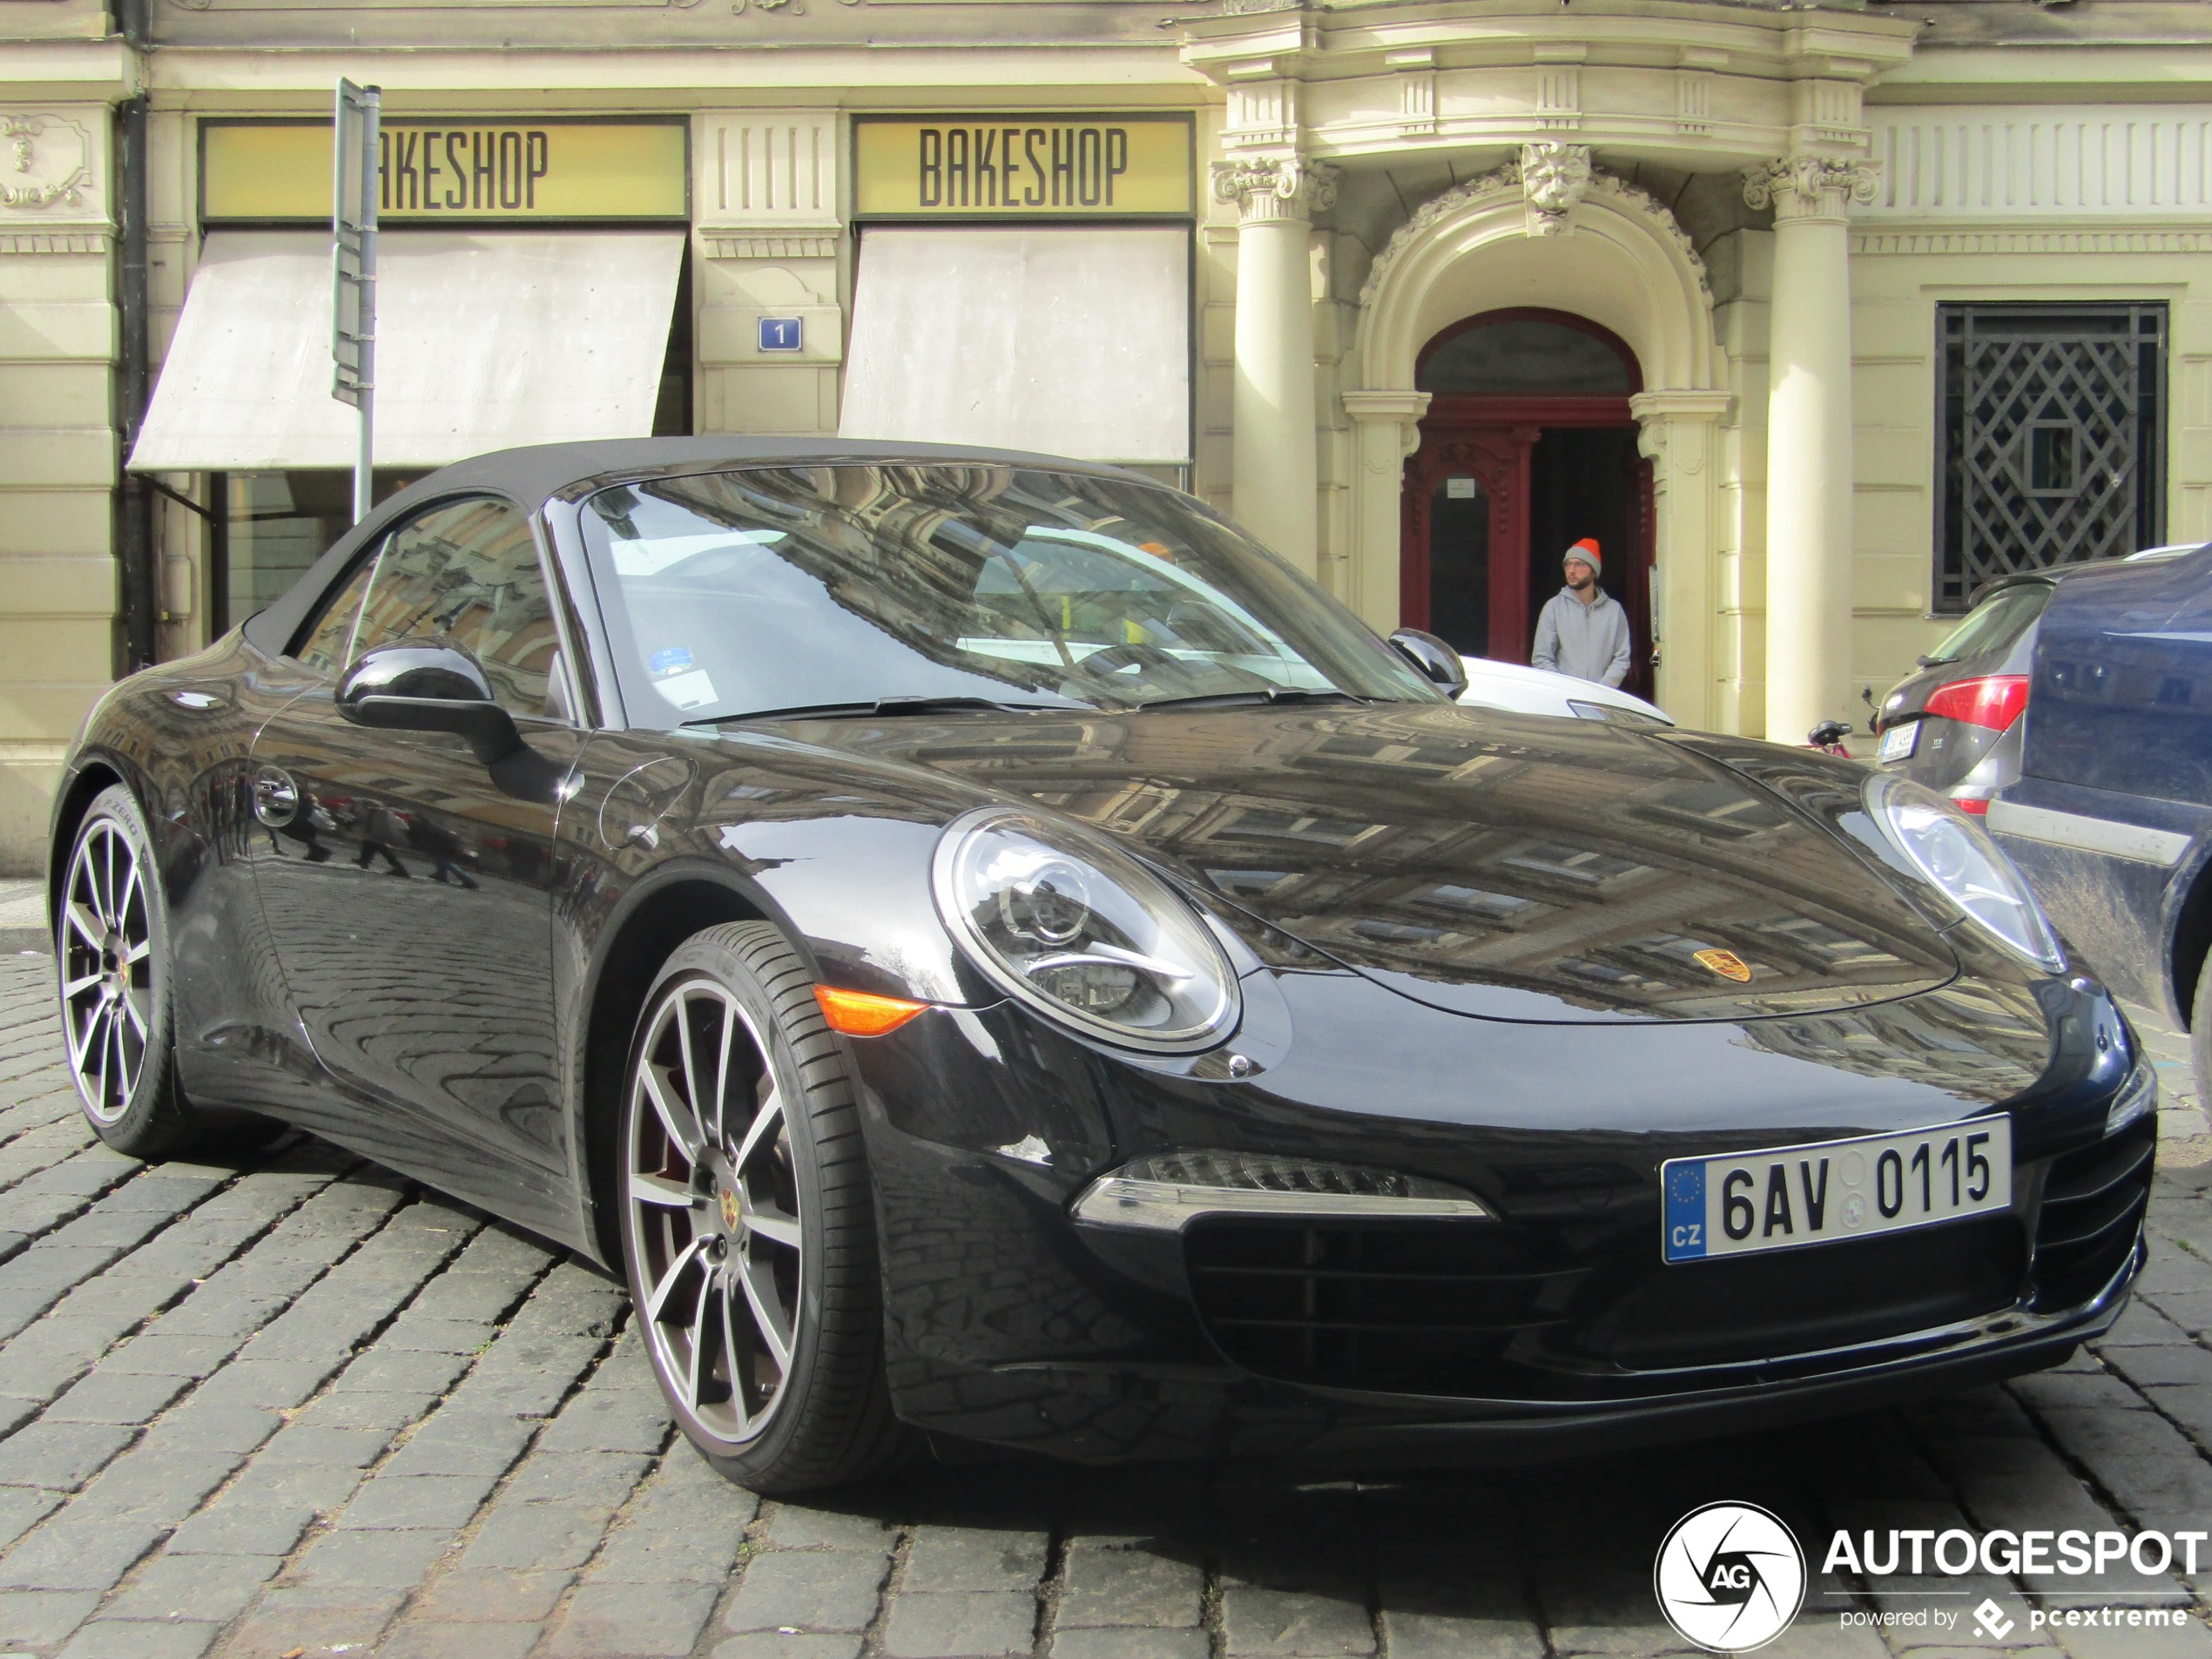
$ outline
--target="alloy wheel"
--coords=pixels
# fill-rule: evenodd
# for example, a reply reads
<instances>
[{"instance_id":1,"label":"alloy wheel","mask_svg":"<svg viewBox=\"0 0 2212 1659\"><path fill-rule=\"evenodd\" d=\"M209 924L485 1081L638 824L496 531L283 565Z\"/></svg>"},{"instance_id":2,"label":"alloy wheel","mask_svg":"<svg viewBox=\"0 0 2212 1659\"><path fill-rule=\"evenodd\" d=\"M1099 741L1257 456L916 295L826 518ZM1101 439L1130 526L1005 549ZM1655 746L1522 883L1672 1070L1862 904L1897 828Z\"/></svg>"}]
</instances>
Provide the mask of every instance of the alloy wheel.
<instances>
[{"instance_id":1,"label":"alloy wheel","mask_svg":"<svg viewBox=\"0 0 2212 1659\"><path fill-rule=\"evenodd\" d=\"M651 1015L634 1063L624 1211L644 1295L640 1318L658 1367L679 1404L713 1438L734 1445L757 1437L782 1401L798 1337L802 1259L799 1192L786 1106L760 1031L728 988L704 975L679 981L664 990Z\"/></svg>"},{"instance_id":2,"label":"alloy wheel","mask_svg":"<svg viewBox=\"0 0 2212 1659\"><path fill-rule=\"evenodd\" d=\"M113 819L97 818L82 836L71 860L57 934L64 1018L73 1076L88 1112L100 1124L113 1123L127 1110L148 1058L153 1016L152 919L144 873L132 844Z\"/></svg>"}]
</instances>

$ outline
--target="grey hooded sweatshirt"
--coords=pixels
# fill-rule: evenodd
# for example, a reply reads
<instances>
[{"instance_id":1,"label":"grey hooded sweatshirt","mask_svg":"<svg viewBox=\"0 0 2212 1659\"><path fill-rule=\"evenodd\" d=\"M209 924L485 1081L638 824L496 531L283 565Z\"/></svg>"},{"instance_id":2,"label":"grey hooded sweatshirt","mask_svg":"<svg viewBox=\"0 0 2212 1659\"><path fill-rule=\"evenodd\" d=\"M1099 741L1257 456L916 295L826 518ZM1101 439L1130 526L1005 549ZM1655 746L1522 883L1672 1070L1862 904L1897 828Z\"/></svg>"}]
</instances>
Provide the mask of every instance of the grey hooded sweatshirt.
<instances>
[{"instance_id":1,"label":"grey hooded sweatshirt","mask_svg":"<svg viewBox=\"0 0 2212 1659\"><path fill-rule=\"evenodd\" d=\"M1585 605L1569 588L1564 587L1545 604L1537 621L1532 659L1534 666L1618 688L1624 682L1630 663L1630 636L1624 608L1601 589L1593 603Z\"/></svg>"}]
</instances>

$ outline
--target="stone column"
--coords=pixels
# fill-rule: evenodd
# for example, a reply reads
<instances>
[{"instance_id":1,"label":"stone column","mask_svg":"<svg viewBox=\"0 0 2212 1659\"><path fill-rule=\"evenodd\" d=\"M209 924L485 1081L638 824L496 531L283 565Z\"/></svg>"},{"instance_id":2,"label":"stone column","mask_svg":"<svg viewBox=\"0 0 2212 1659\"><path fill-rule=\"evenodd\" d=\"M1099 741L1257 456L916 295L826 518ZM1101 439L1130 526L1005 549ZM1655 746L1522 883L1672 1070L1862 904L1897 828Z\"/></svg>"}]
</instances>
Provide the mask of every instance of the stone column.
<instances>
[{"instance_id":1,"label":"stone column","mask_svg":"<svg viewBox=\"0 0 2212 1659\"><path fill-rule=\"evenodd\" d=\"M1639 425L1639 451L1653 462L1656 556L1650 596L1653 648L1656 655L1655 700L1682 725L1698 729L1717 729L1719 722L1714 619L1719 609L1713 573L1718 526L1717 475L1718 428L1732 399L1727 391L1658 390L1632 395L1629 407Z\"/></svg>"},{"instance_id":2,"label":"stone column","mask_svg":"<svg viewBox=\"0 0 2212 1659\"><path fill-rule=\"evenodd\" d=\"M1811 726L1824 719L1853 718L1850 658L1852 627L1852 408L1846 205L1871 200L1877 173L1868 163L1818 156L1792 156L1746 170L1745 199L1754 209L1772 205L1776 218L1770 322L1767 471L1765 734L1770 740L1801 745Z\"/></svg>"},{"instance_id":3,"label":"stone column","mask_svg":"<svg viewBox=\"0 0 2212 1659\"><path fill-rule=\"evenodd\" d=\"M1415 390L1345 391L1340 399L1355 428L1352 489L1353 544L1347 603L1370 624L1387 633L1400 622L1400 533L1405 461L1420 445L1419 422L1431 400L1431 395Z\"/></svg>"},{"instance_id":4,"label":"stone column","mask_svg":"<svg viewBox=\"0 0 2212 1659\"><path fill-rule=\"evenodd\" d=\"M1310 576L1317 573L1318 517L1315 344L1309 243L1312 214L1334 202L1336 167L1294 158L1243 159L1214 163L1213 188L1218 199L1237 204L1240 213L1234 343L1232 469L1235 516L1264 543Z\"/></svg>"}]
</instances>

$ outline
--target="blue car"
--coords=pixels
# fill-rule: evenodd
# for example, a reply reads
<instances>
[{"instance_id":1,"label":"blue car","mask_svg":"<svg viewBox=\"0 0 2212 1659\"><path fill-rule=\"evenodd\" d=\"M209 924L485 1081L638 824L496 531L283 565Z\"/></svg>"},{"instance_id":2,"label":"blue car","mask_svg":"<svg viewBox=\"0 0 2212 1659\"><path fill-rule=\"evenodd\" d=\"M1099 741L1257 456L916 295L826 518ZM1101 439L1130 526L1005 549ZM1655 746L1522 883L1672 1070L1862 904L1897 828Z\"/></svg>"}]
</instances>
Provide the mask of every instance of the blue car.
<instances>
[{"instance_id":1,"label":"blue car","mask_svg":"<svg viewBox=\"0 0 2212 1659\"><path fill-rule=\"evenodd\" d=\"M2212 544L2172 554L2074 570L2054 586L2034 639L2020 776L1989 807L1987 826L2020 866L2060 929L2121 995L2163 1010L2190 1029L2199 1087L2212 1083L2212 974L2204 972L2212 939Z\"/></svg>"}]
</instances>

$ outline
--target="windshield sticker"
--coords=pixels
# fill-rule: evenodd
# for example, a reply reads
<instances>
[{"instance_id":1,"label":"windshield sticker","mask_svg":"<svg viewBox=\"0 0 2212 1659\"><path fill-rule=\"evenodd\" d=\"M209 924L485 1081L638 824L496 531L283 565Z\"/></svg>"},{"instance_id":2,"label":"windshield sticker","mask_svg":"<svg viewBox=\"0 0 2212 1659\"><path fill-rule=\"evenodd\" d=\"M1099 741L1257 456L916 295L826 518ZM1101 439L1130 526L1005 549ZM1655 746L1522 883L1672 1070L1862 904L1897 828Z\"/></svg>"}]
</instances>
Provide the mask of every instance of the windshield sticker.
<instances>
[{"instance_id":1,"label":"windshield sticker","mask_svg":"<svg viewBox=\"0 0 2212 1659\"><path fill-rule=\"evenodd\" d=\"M692 710L717 702L718 697L708 673L703 670L693 670L656 680L654 688L661 696L679 709Z\"/></svg>"},{"instance_id":2,"label":"windshield sticker","mask_svg":"<svg viewBox=\"0 0 2212 1659\"><path fill-rule=\"evenodd\" d=\"M648 664L650 671L657 680L691 671L694 666L694 658L685 647L676 645L663 648L651 654Z\"/></svg>"}]
</instances>

